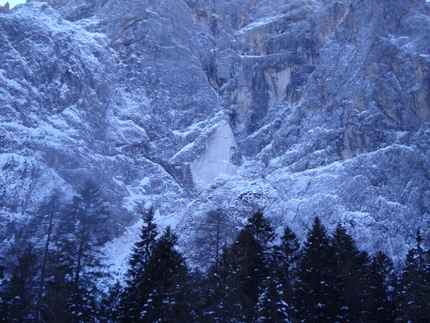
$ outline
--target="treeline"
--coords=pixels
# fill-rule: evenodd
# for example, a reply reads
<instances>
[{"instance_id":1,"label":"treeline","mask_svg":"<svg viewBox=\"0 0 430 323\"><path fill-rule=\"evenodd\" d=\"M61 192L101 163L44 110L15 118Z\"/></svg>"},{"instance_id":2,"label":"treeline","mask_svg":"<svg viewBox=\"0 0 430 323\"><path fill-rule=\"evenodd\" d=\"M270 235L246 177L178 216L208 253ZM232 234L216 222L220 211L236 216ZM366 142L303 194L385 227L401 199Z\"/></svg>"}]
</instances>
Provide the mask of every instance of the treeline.
<instances>
[{"instance_id":1,"label":"treeline","mask_svg":"<svg viewBox=\"0 0 430 323\"><path fill-rule=\"evenodd\" d=\"M97 229L98 220L85 222L90 217L103 220L105 213L97 198L87 205L83 196L89 196L87 189L77 198L71 211L74 220L56 228L47 229L44 248L36 247L32 244L22 252L8 279L4 280L1 290L0 318L6 322L217 322L430 322L430 263L422 244L422 238L418 229L415 246L408 253L403 267L398 270L384 253L378 251L372 258L367 252L359 250L350 234L340 224L330 235L317 216L305 239L299 239L289 227L284 228L282 236L277 237L271 223L262 212L253 213L233 244L220 246L213 259L201 260L214 262L207 272L189 268L183 255L177 248L177 237L169 227L160 233L155 223L152 209L145 216L139 239L132 249L125 278L122 282L112 282L109 292L101 291L96 281L103 275L107 275L100 264L100 245L103 240ZM50 213L46 211L48 223Z\"/></svg>"},{"instance_id":2,"label":"treeline","mask_svg":"<svg viewBox=\"0 0 430 323\"><path fill-rule=\"evenodd\" d=\"M76 195L67 203L60 190L56 190L40 207L38 211L23 228L13 228L13 240L0 257L0 322L97 322L96 318L100 316L100 294L97 283L101 276L108 275L101 264L103 256L101 247L113 237L113 227L106 202L102 198L99 188L94 182L87 180Z\"/></svg>"}]
</instances>

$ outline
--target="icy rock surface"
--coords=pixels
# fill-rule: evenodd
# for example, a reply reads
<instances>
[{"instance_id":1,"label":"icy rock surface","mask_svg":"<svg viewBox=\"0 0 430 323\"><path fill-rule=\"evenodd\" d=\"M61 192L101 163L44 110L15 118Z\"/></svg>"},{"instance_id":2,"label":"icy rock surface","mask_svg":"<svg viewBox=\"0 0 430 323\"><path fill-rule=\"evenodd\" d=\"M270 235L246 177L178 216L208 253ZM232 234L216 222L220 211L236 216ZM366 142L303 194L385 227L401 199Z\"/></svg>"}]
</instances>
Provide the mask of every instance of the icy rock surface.
<instances>
[{"instance_id":1,"label":"icy rock surface","mask_svg":"<svg viewBox=\"0 0 430 323\"><path fill-rule=\"evenodd\" d=\"M205 152L196 160L191 165L191 174L197 190L207 189L212 182L221 174L231 175L235 173L235 167L230 162L231 151L234 152L237 147L233 133L228 123L224 122L218 126L209 139Z\"/></svg>"},{"instance_id":2,"label":"icy rock surface","mask_svg":"<svg viewBox=\"0 0 430 323\"><path fill-rule=\"evenodd\" d=\"M382 249L394 257L402 257L411 244L417 228L421 228L426 239L430 240L430 75L430 8L423 0L372 1L368 0L156 0L50 0L23 4L0 16L0 191L1 233L7 240L13 233L14 224L33 214L41 201L55 187L61 187L69 196L84 179L91 178L99 183L118 224L129 226L138 220L133 211L138 203L155 207L159 225L173 225L180 236L183 249L193 264L208 264L214 256L216 225L220 225L222 241L231 242L247 217L257 208L263 209L280 232L287 223L301 236L317 214L330 229L341 222L351 229L360 246L369 250Z\"/></svg>"}]
</instances>

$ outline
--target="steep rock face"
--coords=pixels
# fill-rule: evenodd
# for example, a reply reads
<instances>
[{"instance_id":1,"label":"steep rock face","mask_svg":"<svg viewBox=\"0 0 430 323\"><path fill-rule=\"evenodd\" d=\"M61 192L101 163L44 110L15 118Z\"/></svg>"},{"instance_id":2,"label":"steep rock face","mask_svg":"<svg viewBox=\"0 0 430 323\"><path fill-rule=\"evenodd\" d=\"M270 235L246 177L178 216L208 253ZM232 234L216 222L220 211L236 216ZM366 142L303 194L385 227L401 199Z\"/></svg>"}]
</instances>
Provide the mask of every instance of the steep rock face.
<instances>
[{"instance_id":1,"label":"steep rock face","mask_svg":"<svg viewBox=\"0 0 430 323\"><path fill-rule=\"evenodd\" d=\"M430 143L429 6L423 1L368 1L238 0L220 1L198 0L132 1L104 0L51 0L46 3L28 3L0 16L1 58L0 76L1 186L0 205L5 228L11 228L18 214L31 214L51 188L60 186L70 193L84 178L98 179L119 223L128 225L136 219L127 215L139 203L150 203L156 208L159 224L174 224L181 235L182 245L195 265L210 257L215 242L210 237L216 223L221 224L223 241L231 241L247 216L257 208L262 208L278 228L287 223L301 235L315 215L319 215L325 224L333 226L340 222L351 228L361 245L369 249L382 248L393 256L403 256L418 227L430 228Z\"/></svg>"},{"instance_id":2,"label":"steep rock face","mask_svg":"<svg viewBox=\"0 0 430 323\"><path fill-rule=\"evenodd\" d=\"M61 177L68 182L73 182L74 169L84 173L91 170L80 167L81 161L92 157L86 152L102 153L105 149L107 122L106 117L110 112L105 108L109 101L109 87L105 78L106 66L99 62L111 60L102 35L89 34L69 23L63 21L57 13L46 5L32 3L10 14L1 16L1 38L2 56L0 98L1 110L3 174L4 178L17 173L14 165L21 164L24 172L31 173L33 185L38 182L37 178L48 177L47 182L52 182L53 186L60 184L56 178ZM4 204L19 205L18 201L12 200L17 192L11 191L13 182L5 179L2 183L6 192ZM29 189L27 194L39 194L35 190ZM21 192L21 186L17 185L16 190Z\"/></svg>"},{"instance_id":3,"label":"steep rock face","mask_svg":"<svg viewBox=\"0 0 430 323\"><path fill-rule=\"evenodd\" d=\"M429 227L429 173L423 165L429 165L428 138L429 85L428 81L429 59L427 30L429 25L428 9L423 2L327 2L315 2L309 7L302 2L290 2L284 15L275 15L268 18L259 17L237 31L233 43L242 62L241 69L220 91L240 148L246 160L237 180L221 179L197 199L190 209L197 208L197 215L205 214L206 209L216 209L220 203L216 196L230 196L221 208L241 225L241 213L261 206L271 215L275 223L292 225L297 232L303 233L312 217L319 214L330 226L340 221L353 229L360 244L370 249L381 247L394 256L404 253L412 234L412 227ZM291 25L292 17L300 17ZM199 216L195 223L206 219ZM296 4L297 10L290 10ZM272 30L284 30L279 33Z\"/></svg>"},{"instance_id":4,"label":"steep rock face","mask_svg":"<svg viewBox=\"0 0 430 323\"><path fill-rule=\"evenodd\" d=\"M179 187L163 167L141 156L151 141L151 128L144 129L143 125L149 100L144 93L139 93L137 101L130 100L120 81L124 70L116 52L109 45L110 41L104 34L87 31L83 28L64 19L47 4L31 3L18 7L10 14L1 17L2 57L1 81L2 133L2 206L6 211L10 209L14 212L31 214L37 207L38 202L54 187L61 187L67 191L75 187L87 178L91 178L101 185L113 208L113 213L125 223L131 220L122 209L129 204L133 207L135 200L145 193L159 195L166 187L173 185L168 191L174 192L175 200L180 193ZM150 180L148 174L154 175Z\"/></svg>"},{"instance_id":5,"label":"steep rock face","mask_svg":"<svg viewBox=\"0 0 430 323\"><path fill-rule=\"evenodd\" d=\"M10 8L10 6L8 2L3 6L0 6L0 13L5 14L9 12Z\"/></svg>"}]
</instances>

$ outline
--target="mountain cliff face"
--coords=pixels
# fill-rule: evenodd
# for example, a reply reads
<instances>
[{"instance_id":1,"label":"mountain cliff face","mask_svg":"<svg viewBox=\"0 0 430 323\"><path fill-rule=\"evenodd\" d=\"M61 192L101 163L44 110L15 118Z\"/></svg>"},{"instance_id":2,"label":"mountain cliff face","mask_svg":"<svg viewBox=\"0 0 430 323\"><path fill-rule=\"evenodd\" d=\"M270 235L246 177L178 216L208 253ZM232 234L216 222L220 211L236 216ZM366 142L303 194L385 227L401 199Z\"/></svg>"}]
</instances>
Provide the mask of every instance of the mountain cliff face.
<instances>
[{"instance_id":1,"label":"mountain cliff face","mask_svg":"<svg viewBox=\"0 0 430 323\"><path fill-rule=\"evenodd\" d=\"M403 256L412 242L417 228L421 228L426 239L430 238L430 8L424 0L371 1L367 0L162 0L50 0L23 4L0 16L0 194L1 234L4 242L12 236L16 224L35 213L40 202L55 188L61 188L68 197L87 178L93 179L99 184L118 224L127 227L138 219L133 210L140 204L154 207L160 225L172 224L180 235L183 249L196 265L212 247L211 233L220 225L223 240L230 242L253 210L261 208L279 230L287 223L299 234L305 232L316 214L329 228L340 222L350 228L361 247L370 250L381 248L394 258Z\"/></svg>"}]
</instances>

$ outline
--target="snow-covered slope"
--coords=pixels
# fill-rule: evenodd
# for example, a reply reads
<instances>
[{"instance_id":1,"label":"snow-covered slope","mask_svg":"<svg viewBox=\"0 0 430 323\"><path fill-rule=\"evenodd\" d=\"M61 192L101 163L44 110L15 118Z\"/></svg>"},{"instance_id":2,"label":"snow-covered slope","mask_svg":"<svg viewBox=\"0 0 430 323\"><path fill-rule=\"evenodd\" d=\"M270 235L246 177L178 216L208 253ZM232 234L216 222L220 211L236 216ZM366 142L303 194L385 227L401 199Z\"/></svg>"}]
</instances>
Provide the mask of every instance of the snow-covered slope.
<instances>
[{"instance_id":1,"label":"snow-covered slope","mask_svg":"<svg viewBox=\"0 0 430 323\"><path fill-rule=\"evenodd\" d=\"M84 179L90 178L99 183L120 227L126 228L139 220L134 210L138 204L154 206L159 225L174 225L187 255L196 264L210 260L215 211L222 214L222 238L230 242L248 215L260 207L279 229L287 223L300 234L304 232L317 214L330 227L342 222L351 229L361 246L369 250L382 248L394 257L404 256L419 226L430 240L430 75L430 10L425 1L315 0L234 0L220 1L198 0L130 1L108 0L50 0L23 4L0 16L0 199L1 233L7 240L13 233L14 224L33 214L42 200L55 187L63 189L69 197ZM128 228L117 231L118 240L132 244Z\"/></svg>"}]
</instances>

